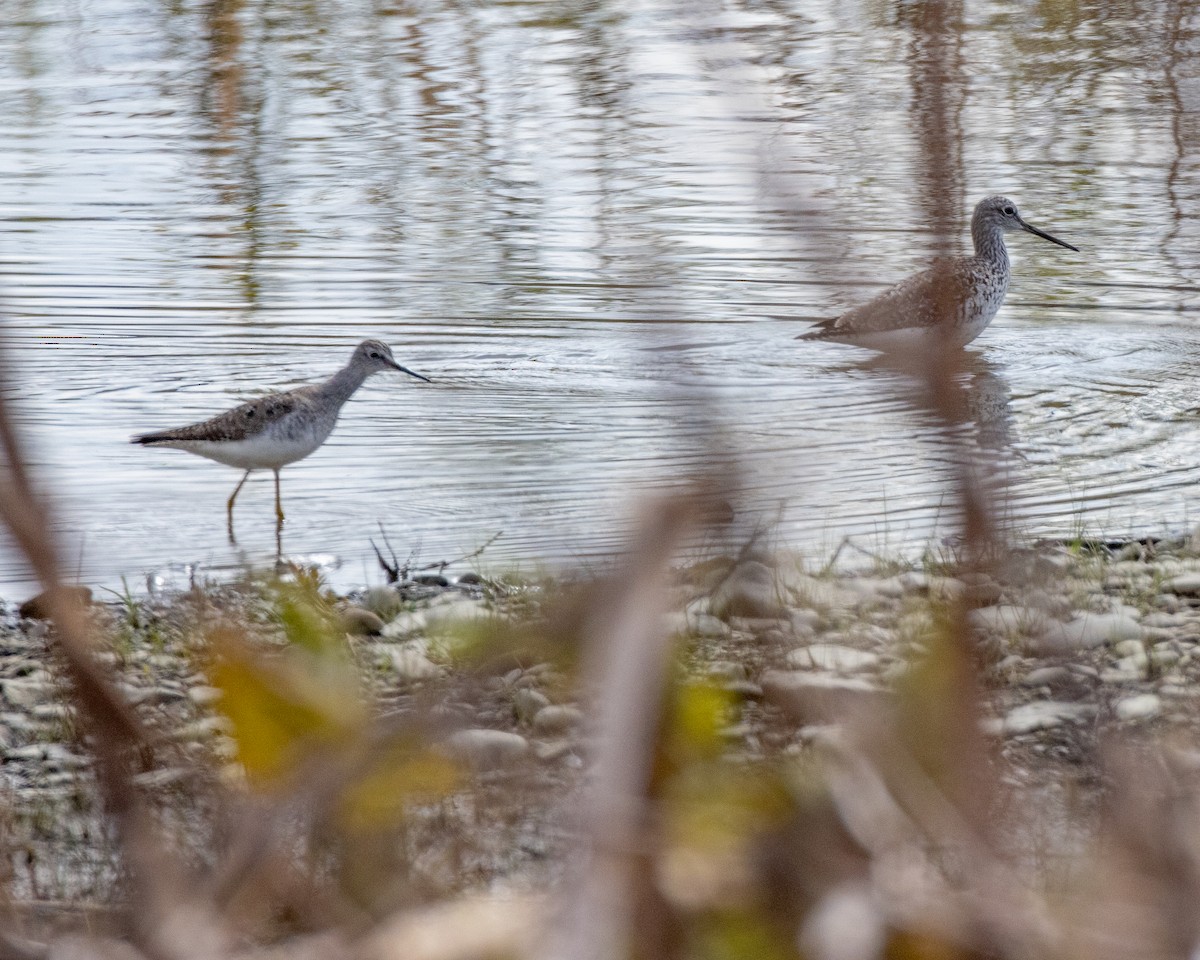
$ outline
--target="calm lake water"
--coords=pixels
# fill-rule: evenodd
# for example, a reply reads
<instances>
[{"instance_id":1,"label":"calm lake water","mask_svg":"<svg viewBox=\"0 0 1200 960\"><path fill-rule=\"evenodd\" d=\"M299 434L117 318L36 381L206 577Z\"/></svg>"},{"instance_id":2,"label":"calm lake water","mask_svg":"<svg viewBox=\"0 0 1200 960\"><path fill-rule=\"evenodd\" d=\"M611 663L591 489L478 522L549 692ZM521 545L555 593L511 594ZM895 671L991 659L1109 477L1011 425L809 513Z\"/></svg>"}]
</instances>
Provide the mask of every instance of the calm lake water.
<instances>
[{"instance_id":1,"label":"calm lake water","mask_svg":"<svg viewBox=\"0 0 1200 960\"><path fill-rule=\"evenodd\" d=\"M349 403L330 442L284 473L287 554L322 559L342 585L380 579L369 541L383 527L399 554L428 562L463 556L499 533L481 562L490 568L595 560L615 549L642 493L677 483L721 445L742 464L738 530L775 520L777 540L821 558L848 534L868 549L910 550L954 530L946 483L952 449L890 374L850 347L794 342L810 320L838 313L921 265L943 242L961 250L971 207L989 192L1013 196L1029 221L1082 248L1079 255L1025 236L1012 239L1016 278L999 319L971 348L967 376L980 444L999 448L1011 489L1003 512L1022 536L1176 530L1200 517L1200 73L1200 7L1177 2L946 4L947 21L931 33L911 4L848 0L741 0L711 4L547 2L270 4L267 0L5 0L0 6L0 286L14 397L41 477L54 493L72 569L86 582L110 586L270 560L275 546L270 473L256 475L238 498L238 549L226 543L223 506L240 474L181 452L132 447L129 435L201 419L253 394L326 376L368 335L391 343L399 360L435 382L378 375ZM0 548L0 594L19 600L31 585L21 560Z\"/></svg>"}]
</instances>

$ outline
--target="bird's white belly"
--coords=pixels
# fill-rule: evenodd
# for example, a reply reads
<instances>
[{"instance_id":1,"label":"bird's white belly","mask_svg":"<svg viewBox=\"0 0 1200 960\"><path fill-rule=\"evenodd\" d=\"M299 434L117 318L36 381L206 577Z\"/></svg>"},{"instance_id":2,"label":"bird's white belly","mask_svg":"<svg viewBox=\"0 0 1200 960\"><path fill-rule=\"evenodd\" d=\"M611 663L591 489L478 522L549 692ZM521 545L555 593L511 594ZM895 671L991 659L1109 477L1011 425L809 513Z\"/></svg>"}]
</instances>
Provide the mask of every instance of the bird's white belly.
<instances>
[{"instance_id":1,"label":"bird's white belly","mask_svg":"<svg viewBox=\"0 0 1200 960\"><path fill-rule=\"evenodd\" d=\"M255 437L241 440L216 442L210 441L192 441L183 447L189 451L221 463L245 470L258 469L276 469L308 456L320 446L328 435L328 431L318 435L309 434L294 436L265 433Z\"/></svg>"}]
</instances>

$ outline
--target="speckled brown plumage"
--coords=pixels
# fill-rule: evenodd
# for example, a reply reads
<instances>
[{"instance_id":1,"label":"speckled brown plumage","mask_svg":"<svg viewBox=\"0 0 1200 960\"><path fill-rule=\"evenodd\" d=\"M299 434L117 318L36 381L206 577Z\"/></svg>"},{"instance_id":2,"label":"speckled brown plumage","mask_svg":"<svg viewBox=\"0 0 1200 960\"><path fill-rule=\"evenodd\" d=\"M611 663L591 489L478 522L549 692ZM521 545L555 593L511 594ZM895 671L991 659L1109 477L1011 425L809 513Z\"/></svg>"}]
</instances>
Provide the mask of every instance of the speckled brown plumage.
<instances>
[{"instance_id":1,"label":"speckled brown plumage","mask_svg":"<svg viewBox=\"0 0 1200 960\"><path fill-rule=\"evenodd\" d=\"M974 212L971 227L974 255L938 259L930 267L903 280L866 303L833 318L818 321L814 329L796 338L806 340L827 340L885 349L932 334L964 345L972 341L989 325L1005 298L1011 278L1011 267L1003 237L1005 231L1022 230L1074 251L1078 249L1024 222L1015 205L1005 197L993 196L980 201Z\"/></svg>"},{"instance_id":2,"label":"speckled brown plumage","mask_svg":"<svg viewBox=\"0 0 1200 960\"><path fill-rule=\"evenodd\" d=\"M335 426L342 406L371 374L392 368L422 380L429 379L396 363L388 346L376 340L367 340L358 345L348 364L323 383L253 399L215 417L179 428L152 432L132 437L132 442L146 446L178 448L246 471L227 503L229 537L233 541L232 509L237 496L249 473L256 469L271 469L275 475L277 538L283 519L279 479L280 468L312 453L322 445Z\"/></svg>"}]
</instances>

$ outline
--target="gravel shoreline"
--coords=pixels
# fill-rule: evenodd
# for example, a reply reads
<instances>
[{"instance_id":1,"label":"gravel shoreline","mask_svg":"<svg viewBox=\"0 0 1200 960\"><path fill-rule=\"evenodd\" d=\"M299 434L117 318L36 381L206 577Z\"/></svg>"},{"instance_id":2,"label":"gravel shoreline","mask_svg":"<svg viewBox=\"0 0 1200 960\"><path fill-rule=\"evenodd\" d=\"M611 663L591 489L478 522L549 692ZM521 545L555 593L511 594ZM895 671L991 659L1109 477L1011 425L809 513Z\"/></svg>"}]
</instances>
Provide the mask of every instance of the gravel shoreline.
<instances>
[{"instance_id":1,"label":"gravel shoreline","mask_svg":"<svg viewBox=\"0 0 1200 960\"><path fill-rule=\"evenodd\" d=\"M721 691L729 705L722 735L728 757L738 763L787 763L829 740L845 712L888 698L931 650L938 617L948 601L964 601L983 665L980 724L1009 783L1038 791L1047 799L1042 823L1012 823L1030 857L1063 862L1083 843L1105 787L1098 756L1107 737L1153 739L1200 759L1196 703L1200 689L1200 556L1189 539L1124 543L1044 544L1011 552L992 574L956 576L947 568L878 562L872 568L816 575L794 557L765 555L710 561L679 571L665 629L678 636L686 678ZM431 889L546 889L560 873L571 831L561 811L588 765L586 711L569 676L568 657L540 657L537 643L493 657L463 659L463 644L476 628L523 631L565 587L550 583L496 583L470 573L454 580L436 574L332 600L366 702L379 717L426 722L445 754L469 775L446 799L421 811L430 832L413 829L406 855ZM206 819L214 792L244 790L245 774L210 664L212 636L233 630L269 651L286 645L275 588L265 581L211 587L164 599L134 599L90 606L107 648L100 652L157 741L154 765L136 778L165 824L178 830L199 863L222 829ZM8 815L3 825L10 896L28 902L120 903L122 879L115 843L101 815L87 751L77 742L69 695L58 678L47 624L7 608L0 626L0 743ZM453 858L445 851L447 818L455 821Z\"/></svg>"}]
</instances>

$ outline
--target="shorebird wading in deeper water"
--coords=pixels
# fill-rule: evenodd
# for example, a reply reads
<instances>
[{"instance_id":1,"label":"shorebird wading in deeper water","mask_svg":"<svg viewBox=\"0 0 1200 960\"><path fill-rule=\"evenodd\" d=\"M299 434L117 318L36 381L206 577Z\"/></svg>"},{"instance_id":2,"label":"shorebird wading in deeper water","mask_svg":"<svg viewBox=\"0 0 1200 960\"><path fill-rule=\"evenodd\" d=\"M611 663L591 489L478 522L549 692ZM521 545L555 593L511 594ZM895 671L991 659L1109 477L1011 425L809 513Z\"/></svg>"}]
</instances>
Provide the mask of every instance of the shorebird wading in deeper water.
<instances>
[{"instance_id":1,"label":"shorebird wading in deeper water","mask_svg":"<svg viewBox=\"0 0 1200 960\"><path fill-rule=\"evenodd\" d=\"M284 518L280 496L280 468L311 454L325 442L336 424L341 407L372 374L393 369L430 383L429 379L396 363L388 346L378 340L365 340L357 346L348 364L324 382L257 398L205 421L180 428L135 436L131 442L143 445L181 449L246 471L227 503L228 533L233 543L233 504L250 473L257 469L272 469L275 480L275 498L278 536Z\"/></svg>"},{"instance_id":2,"label":"shorebird wading in deeper water","mask_svg":"<svg viewBox=\"0 0 1200 960\"><path fill-rule=\"evenodd\" d=\"M977 204L970 224L975 255L943 258L924 271L912 275L866 303L833 318L817 322L817 329L796 338L804 340L825 340L858 345L879 350L900 348L929 335L947 338L961 346L973 341L988 326L1003 302L1011 279L1011 268L1003 234L1020 229L1078 253L1079 249L1024 222L1014 202L1001 196L989 196Z\"/></svg>"}]
</instances>

